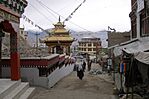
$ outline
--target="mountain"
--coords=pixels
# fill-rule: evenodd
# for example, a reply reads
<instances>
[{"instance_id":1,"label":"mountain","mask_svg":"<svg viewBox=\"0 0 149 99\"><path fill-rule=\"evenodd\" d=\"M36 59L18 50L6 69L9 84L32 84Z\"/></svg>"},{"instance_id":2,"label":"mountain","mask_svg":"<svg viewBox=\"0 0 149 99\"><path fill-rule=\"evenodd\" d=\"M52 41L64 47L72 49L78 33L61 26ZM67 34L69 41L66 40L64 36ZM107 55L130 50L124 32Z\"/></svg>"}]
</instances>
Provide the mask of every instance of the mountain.
<instances>
[{"instance_id":1,"label":"mountain","mask_svg":"<svg viewBox=\"0 0 149 99\"><path fill-rule=\"evenodd\" d=\"M102 47L105 47L103 48L107 47L107 41L106 41L108 37L107 35L107 31L102 31L94 32L82 31L78 32L74 31L69 31L72 33L70 35L76 39L76 41L72 43L77 43L77 41L81 40L82 37L96 37L101 39L102 43Z\"/></svg>"},{"instance_id":2,"label":"mountain","mask_svg":"<svg viewBox=\"0 0 149 99\"><path fill-rule=\"evenodd\" d=\"M96 37L101 39L102 43L102 47L105 47L103 48L107 47L107 41L106 41L108 37L107 36L107 32L105 31L91 32L85 31L81 31L77 32L79 31L70 30L70 34L74 39L75 37L75 40L72 45L73 46L77 45L78 44L77 41L81 40L82 37L91 37L89 36L94 37ZM35 46L36 42L36 34L39 34L38 38L42 39L47 36L49 35L45 32L42 32L30 30L26 31L28 32L28 42L29 42L31 46Z\"/></svg>"},{"instance_id":3,"label":"mountain","mask_svg":"<svg viewBox=\"0 0 149 99\"><path fill-rule=\"evenodd\" d=\"M33 30L29 30L25 32L27 32L27 38L28 42L32 47L35 46L36 46L36 38L38 39L38 44L39 42L39 37L40 39L44 38L49 35L50 34L48 34L45 32L37 31ZM37 34L38 34L38 38L37 38Z\"/></svg>"}]
</instances>

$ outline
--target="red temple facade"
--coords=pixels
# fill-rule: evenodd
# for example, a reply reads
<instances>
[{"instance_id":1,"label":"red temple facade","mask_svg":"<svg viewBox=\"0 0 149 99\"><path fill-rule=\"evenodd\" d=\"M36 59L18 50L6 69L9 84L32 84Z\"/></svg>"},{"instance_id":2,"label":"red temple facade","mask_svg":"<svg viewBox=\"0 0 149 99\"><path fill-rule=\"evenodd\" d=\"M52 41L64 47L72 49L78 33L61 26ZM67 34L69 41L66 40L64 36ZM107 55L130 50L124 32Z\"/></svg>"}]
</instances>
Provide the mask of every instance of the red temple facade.
<instances>
[{"instance_id":1,"label":"red temple facade","mask_svg":"<svg viewBox=\"0 0 149 99\"><path fill-rule=\"evenodd\" d=\"M1 55L2 41L3 43L2 38L3 37L5 36L5 33L9 33L10 35L10 58L11 74L11 80L19 80L20 78L20 57L18 49L18 43L19 27L21 14L24 12L24 9L27 5L27 1L25 0L0 0L0 61L2 64ZM0 69L1 70L2 66L1 64ZM1 74L2 71L0 71Z\"/></svg>"}]
</instances>

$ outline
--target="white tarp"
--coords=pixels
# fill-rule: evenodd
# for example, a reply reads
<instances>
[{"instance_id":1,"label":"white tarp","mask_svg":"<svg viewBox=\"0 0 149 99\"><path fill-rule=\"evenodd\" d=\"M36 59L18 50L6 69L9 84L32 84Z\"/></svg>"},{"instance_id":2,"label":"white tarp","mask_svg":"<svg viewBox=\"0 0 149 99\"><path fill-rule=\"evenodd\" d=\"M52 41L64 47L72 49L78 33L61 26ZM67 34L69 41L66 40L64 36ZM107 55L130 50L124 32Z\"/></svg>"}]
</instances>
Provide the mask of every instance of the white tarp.
<instances>
[{"instance_id":1,"label":"white tarp","mask_svg":"<svg viewBox=\"0 0 149 99\"><path fill-rule=\"evenodd\" d=\"M149 52L137 52L139 53L135 53L134 55L137 60L141 62L149 65Z\"/></svg>"},{"instance_id":2,"label":"white tarp","mask_svg":"<svg viewBox=\"0 0 149 99\"><path fill-rule=\"evenodd\" d=\"M142 52L149 50L149 38L144 38L146 39L139 40L125 45L121 45L117 47L115 47L113 51L115 56L118 56L122 54L122 50L123 50L128 53L130 54L133 53L131 54L135 53Z\"/></svg>"},{"instance_id":3,"label":"white tarp","mask_svg":"<svg viewBox=\"0 0 149 99\"><path fill-rule=\"evenodd\" d=\"M113 51L115 56L118 56L122 54L122 50L126 51L128 53L138 52L137 49L138 51L138 47L140 44L139 45L138 41L134 42L133 42L126 45L121 46L123 45L121 45L117 47L115 47Z\"/></svg>"},{"instance_id":4,"label":"white tarp","mask_svg":"<svg viewBox=\"0 0 149 99\"><path fill-rule=\"evenodd\" d=\"M144 42L138 41L132 44L130 45L132 46L125 46L123 49L124 51L131 54L131 53L135 53L142 52L149 50L149 43L147 41L146 43Z\"/></svg>"},{"instance_id":5,"label":"white tarp","mask_svg":"<svg viewBox=\"0 0 149 99\"><path fill-rule=\"evenodd\" d=\"M139 61L146 64L149 64L149 52L144 52L149 50L149 38L144 38L142 39L128 44L122 45L119 46L114 48L114 52L113 50L115 56L118 56L122 54L122 50L126 52L126 53L133 54L134 54L134 57Z\"/></svg>"}]
</instances>

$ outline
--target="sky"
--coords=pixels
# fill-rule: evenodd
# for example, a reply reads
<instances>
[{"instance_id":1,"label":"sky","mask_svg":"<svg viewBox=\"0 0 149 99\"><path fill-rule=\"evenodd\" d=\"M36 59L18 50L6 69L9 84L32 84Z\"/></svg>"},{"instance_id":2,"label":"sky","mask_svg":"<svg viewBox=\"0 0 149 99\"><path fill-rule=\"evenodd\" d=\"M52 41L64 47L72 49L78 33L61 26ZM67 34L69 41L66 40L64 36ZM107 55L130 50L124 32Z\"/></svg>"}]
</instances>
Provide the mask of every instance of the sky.
<instances>
[{"instance_id":1,"label":"sky","mask_svg":"<svg viewBox=\"0 0 149 99\"><path fill-rule=\"evenodd\" d=\"M73 14L71 19L70 20L65 22L66 28L69 29L77 31L90 31L94 32L104 30L108 30L108 26L112 27L110 28L115 28L117 32L118 31L121 32L128 31L131 29L130 26L131 25L130 22L129 14L131 10L131 0L86 0L86 2L82 4L82 6ZM21 22L20 27L24 27L26 29L24 30L33 29L38 30L38 28L34 26L36 24L44 29L54 28L53 24L57 23L58 22L59 14L61 17L61 21L63 21L85 0L26 0L28 1L28 5L25 9L24 15L28 17L30 20L34 22L34 25L32 25L28 22L22 19L21 17ZM42 5L44 4L45 6Z\"/></svg>"}]
</instances>

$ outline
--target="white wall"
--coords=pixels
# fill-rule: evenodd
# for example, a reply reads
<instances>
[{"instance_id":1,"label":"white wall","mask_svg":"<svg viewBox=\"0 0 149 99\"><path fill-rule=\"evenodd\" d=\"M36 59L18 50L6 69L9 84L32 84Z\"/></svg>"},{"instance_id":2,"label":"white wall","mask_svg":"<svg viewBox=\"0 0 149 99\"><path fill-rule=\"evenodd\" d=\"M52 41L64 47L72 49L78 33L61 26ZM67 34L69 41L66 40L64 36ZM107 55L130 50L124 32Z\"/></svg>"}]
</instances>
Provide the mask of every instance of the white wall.
<instances>
[{"instance_id":1,"label":"white wall","mask_svg":"<svg viewBox=\"0 0 149 99\"><path fill-rule=\"evenodd\" d=\"M3 78L10 78L11 72L10 67L2 67L2 74L1 74Z\"/></svg>"},{"instance_id":2,"label":"white wall","mask_svg":"<svg viewBox=\"0 0 149 99\"><path fill-rule=\"evenodd\" d=\"M53 86L60 80L64 77L71 73L73 71L74 65L74 64L69 65L69 63L66 67L65 65L63 66L59 69L59 67L52 72L48 77L39 77L39 70L36 68L21 68L21 79L22 81L26 81L29 82L30 85L43 86L41 87L49 88ZM10 68L6 67L3 67L2 70L2 77L5 78L10 78L11 72L10 73Z\"/></svg>"},{"instance_id":3,"label":"white wall","mask_svg":"<svg viewBox=\"0 0 149 99\"><path fill-rule=\"evenodd\" d=\"M75 64L70 65L68 64L65 68L65 65L59 69L60 68L58 68L48 76L48 86L49 88L53 86L60 80L64 77L71 73L73 71L74 65Z\"/></svg>"}]
</instances>

